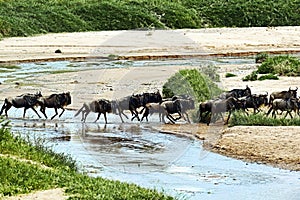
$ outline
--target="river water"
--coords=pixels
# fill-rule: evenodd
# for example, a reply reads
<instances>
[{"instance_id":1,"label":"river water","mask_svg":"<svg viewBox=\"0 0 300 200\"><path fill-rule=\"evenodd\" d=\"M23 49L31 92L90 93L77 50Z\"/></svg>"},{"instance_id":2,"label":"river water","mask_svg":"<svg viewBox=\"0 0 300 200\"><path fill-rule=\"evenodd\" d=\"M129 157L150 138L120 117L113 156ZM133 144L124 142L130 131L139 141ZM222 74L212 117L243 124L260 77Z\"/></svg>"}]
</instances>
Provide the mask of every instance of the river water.
<instances>
[{"instance_id":1,"label":"river water","mask_svg":"<svg viewBox=\"0 0 300 200\"><path fill-rule=\"evenodd\" d=\"M76 160L81 170L92 176L96 176L133 183L149 188L153 188L171 195L179 199L206 199L210 200L229 199L251 199L274 200L283 199L296 200L300 199L300 172L294 172L271 167L265 165L245 162L205 151L202 147L202 141L180 136L161 133L154 128L160 122L153 121L146 123L133 122L121 123L116 115L108 115L108 121L117 123L104 125L102 120L98 123L81 123L79 118L74 118L74 111L67 110L59 120L49 120L37 119L34 113L29 110L26 119L21 119L23 110L13 108L8 112L11 119L12 131L37 142L42 140L43 144L53 148L56 152L68 154ZM99 67L98 65L80 63L60 62L58 63L45 63L43 68L44 72L39 73L47 73L52 70L65 70L70 68L80 70L87 66L91 69ZM20 69L11 73L10 77L26 76L28 70L37 71L36 64L22 64ZM252 63L251 59L225 59L204 62L235 63ZM154 61L140 61L131 63L132 66L141 67L147 65L159 65L166 64ZM104 62L103 67L120 67L124 64L108 62ZM198 61L178 61L168 65L188 63L198 65ZM47 110L49 116L54 113L51 109Z\"/></svg>"}]
</instances>

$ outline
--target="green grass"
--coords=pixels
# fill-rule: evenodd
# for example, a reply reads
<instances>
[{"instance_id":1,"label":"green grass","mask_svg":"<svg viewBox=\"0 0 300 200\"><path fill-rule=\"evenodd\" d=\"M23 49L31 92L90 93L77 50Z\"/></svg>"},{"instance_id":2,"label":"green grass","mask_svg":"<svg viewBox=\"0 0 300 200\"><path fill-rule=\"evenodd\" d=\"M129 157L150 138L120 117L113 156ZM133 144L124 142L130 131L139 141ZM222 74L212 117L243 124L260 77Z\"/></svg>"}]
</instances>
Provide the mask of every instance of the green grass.
<instances>
[{"instance_id":1,"label":"green grass","mask_svg":"<svg viewBox=\"0 0 300 200\"><path fill-rule=\"evenodd\" d=\"M20 0L16 1L12 0L2 0L0 3L0 37L23 36L53 32L67 32L90 31L113 30L148 29L164 29L168 28L172 29L214 27L238 27L295 26L299 25L300 19L299 11L300 5L300 0L291 0L287 1L281 0L272 0L265 2L258 0L247 1L245 0L233 0L229 1L225 0L178 0L174 1L162 0L128 0L124 1L112 0L104 0L102 1L92 0Z\"/></svg>"},{"instance_id":2,"label":"green grass","mask_svg":"<svg viewBox=\"0 0 300 200\"><path fill-rule=\"evenodd\" d=\"M241 80L246 81L252 81L261 80L259 81L270 79L274 80L278 80L280 78L277 76L300 76L300 60L296 57L288 55L282 55L270 57L266 54L262 54L260 58L258 59L263 59L261 64L258 66L257 70L252 71L252 73L246 76ZM260 74L266 74L259 77L257 76Z\"/></svg>"},{"instance_id":3,"label":"green grass","mask_svg":"<svg viewBox=\"0 0 300 200\"><path fill-rule=\"evenodd\" d=\"M71 195L69 199L128 199L173 199L173 198L155 190L143 188L134 184L125 183L118 181L107 180L100 177L94 178L88 176L82 173L77 172L77 166L74 160L67 155L54 153L51 149L44 146L42 140L35 140L33 143L19 137L13 136L10 132L7 121L1 119L0 138L0 169L0 197L28 193L35 191L56 188L64 188L67 195Z\"/></svg>"},{"instance_id":4,"label":"green grass","mask_svg":"<svg viewBox=\"0 0 300 200\"><path fill-rule=\"evenodd\" d=\"M280 76L299 76L300 74L300 60L297 58L293 56L287 55L281 55L279 56L269 57L258 67L257 72L261 74L265 74L269 73L273 74L277 74Z\"/></svg>"},{"instance_id":5,"label":"green grass","mask_svg":"<svg viewBox=\"0 0 300 200\"><path fill-rule=\"evenodd\" d=\"M7 69L10 70L8 69L13 70L21 69L21 67L20 66L12 65L0 65L0 69Z\"/></svg>"},{"instance_id":6,"label":"green grass","mask_svg":"<svg viewBox=\"0 0 300 200\"><path fill-rule=\"evenodd\" d=\"M291 119L289 118L283 119L285 118L281 117L274 118L270 116L266 116L264 113L252 114L247 115L243 112L242 111L238 112L234 112L231 117L229 121L229 126L236 126L240 125L247 126L299 126L300 124L300 117L295 117Z\"/></svg>"},{"instance_id":7,"label":"green grass","mask_svg":"<svg viewBox=\"0 0 300 200\"><path fill-rule=\"evenodd\" d=\"M279 77L273 74L266 74L268 75L263 75L258 78L257 80L263 81L264 80L279 80Z\"/></svg>"}]
</instances>

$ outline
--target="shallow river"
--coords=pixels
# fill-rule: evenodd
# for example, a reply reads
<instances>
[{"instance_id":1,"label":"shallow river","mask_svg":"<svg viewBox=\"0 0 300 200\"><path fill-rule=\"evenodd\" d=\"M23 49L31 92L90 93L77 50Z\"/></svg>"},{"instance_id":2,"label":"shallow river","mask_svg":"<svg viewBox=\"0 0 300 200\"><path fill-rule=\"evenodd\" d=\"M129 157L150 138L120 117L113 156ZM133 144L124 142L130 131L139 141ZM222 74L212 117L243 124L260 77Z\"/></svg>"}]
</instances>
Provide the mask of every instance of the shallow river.
<instances>
[{"instance_id":1,"label":"shallow river","mask_svg":"<svg viewBox=\"0 0 300 200\"><path fill-rule=\"evenodd\" d=\"M74 118L74 111L66 111L60 120L37 120L35 114L31 111L27 112L28 119L21 119L23 110L19 110L12 108L9 112L13 132L29 138L38 142L42 138L44 144L51 147L56 151L71 155L78 163L82 170L86 172L91 176L99 176L138 184L145 187L158 189L180 199L254 199L273 200L284 199L295 200L300 199L300 172L293 172L270 167L265 165L248 163L205 151L202 147L202 142L194 139L167 134L159 133L154 127L160 122L140 123L120 123L118 117L114 115L108 115L108 121L115 121L119 123L104 125L102 117L99 123L81 123L79 118ZM23 64L21 69L15 72L15 76L19 76L24 68L37 70L34 64ZM230 63L241 62L241 59L225 60L212 62ZM60 62L58 68L64 70L70 62ZM135 66L144 66L146 62L135 62ZM245 59L242 62L249 63L254 61ZM52 115L52 109L47 110L48 115ZM91 114L89 121L97 116ZM76 66L78 70L83 70L81 66ZM50 69L55 63L48 64ZM91 64L90 68L97 68Z\"/></svg>"}]
</instances>

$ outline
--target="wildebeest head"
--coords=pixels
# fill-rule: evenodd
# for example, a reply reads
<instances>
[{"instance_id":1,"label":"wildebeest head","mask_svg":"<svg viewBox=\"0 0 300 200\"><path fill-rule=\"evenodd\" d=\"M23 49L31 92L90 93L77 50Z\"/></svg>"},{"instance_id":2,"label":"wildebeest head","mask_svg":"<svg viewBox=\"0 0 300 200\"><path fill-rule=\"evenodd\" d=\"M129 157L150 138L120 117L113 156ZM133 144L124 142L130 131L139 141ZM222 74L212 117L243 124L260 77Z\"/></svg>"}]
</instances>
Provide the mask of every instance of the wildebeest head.
<instances>
[{"instance_id":1,"label":"wildebeest head","mask_svg":"<svg viewBox=\"0 0 300 200\"><path fill-rule=\"evenodd\" d=\"M130 96L129 103L129 109L132 109L139 108L145 100L143 99L145 98L144 95L138 94L137 95L133 94L134 95Z\"/></svg>"},{"instance_id":2,"label":"wildebeest head","mask_svg":"<svg viewBox=\"0 0 300 200\"><path fill-rule=\"evenodd\" d=\"M64 94L66 102L67 105L71 104L72 100L71 102L71 97L70 92L68 92L64 93Z\"/></svg>"},{"instance_id":3,"label":"wildebeest head","mask_svg":"<svg viewBox=\"0 0 300 200\"><path fill-rule=\"evenodd\" d=\"M267 94L262 94L258 95L256 102L258 106L263 105L268 106L268 92L265 93Z\"/></svg>"},{"instance_id":4,"label":"wildebeest head","mask_svg":"<svg viewBox=\"0 0 300 200\"><path fill-rule=\"evenodd\" d=\"M293 90L292 88L291 90L291 86L288 91L291 95L292 96L290 97L297 98L297 91L298 87L295 87L297 88Z\"/></svg>"},{"instance_id":5,"label":"wildebeest head","mask_svg":"<svg viewBox=\"0 0 300 200\"><path fill-rule=\"evenodd\" d=\"M41 91L37 91L39 92L36 92L35 96L38 98L43 96L42 95Z\"/></svg>"}]
</instances>

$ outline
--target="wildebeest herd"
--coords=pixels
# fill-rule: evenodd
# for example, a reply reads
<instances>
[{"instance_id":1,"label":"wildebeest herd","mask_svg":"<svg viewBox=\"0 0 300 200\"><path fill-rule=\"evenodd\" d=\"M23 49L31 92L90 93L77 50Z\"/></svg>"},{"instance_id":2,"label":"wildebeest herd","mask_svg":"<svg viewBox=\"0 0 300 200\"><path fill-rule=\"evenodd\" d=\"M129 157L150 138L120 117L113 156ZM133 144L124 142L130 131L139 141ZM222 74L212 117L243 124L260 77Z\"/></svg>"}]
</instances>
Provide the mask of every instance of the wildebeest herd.
<instances>
[{"instance_id":1,"label":"wildebeest herd","mask_svg":"<svg viewBox=\"0 0 300 200\"><path fill-rule=\"evenodd\" d=\"M159 91L154 92L148 92L140 94L134 94L120 99L114 100L101 99L95 100L89 103L84 103L80 109L76 112L75 117L81 114L81 121L85 122L90 112L98 113L95 123L99 119L102 113L104 115L105 123L107 123L107 113L117 114L124 123L123 116L128 119L130 118L123 112L127 110L131 112L131 122L135 119L139 121L148 120L148 116L158 112L160 122L166 123L165 116L172 124L181 118L190 123L188 111L195 109L195 101L190 95L178 95L171 98L163 99ZM234 89L220 94L217 98L205 101L200 103L197 114L199 122L209 124L216 121L219 115L225 123L228 123L232 112L236 110L241 110L248 114L249 109L252 107L254 114L262 111L261 108L263 105L268 108L266 115L272 114L274 118L279 111L286 112L285 117L289 114L292 119L292 110L299 116L300 101L297 97L297 88L285 91L275 92L271 93L268 99L268 91L264 94L252 94L251 90L247 85L245 89ZM72 103L70 92L59 93L44 97L39 91L35 94L26 93L14 98L6 98L0 112L0 116L5 110L5 116L8 117L7 112L12 106L16 108L24 108L23 119L25 116L26 110L30 108L41 118L35 107L40 107L40 111L47 120L46 108L53 108L56 112L51 118L52 121L58 114L58 109L63 109L59 116L60 118L65 110L66 106ZM222 113L228 113L227 119L224 120Z\"/></svg>"}]
</instances>

